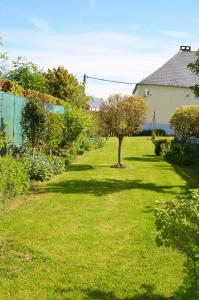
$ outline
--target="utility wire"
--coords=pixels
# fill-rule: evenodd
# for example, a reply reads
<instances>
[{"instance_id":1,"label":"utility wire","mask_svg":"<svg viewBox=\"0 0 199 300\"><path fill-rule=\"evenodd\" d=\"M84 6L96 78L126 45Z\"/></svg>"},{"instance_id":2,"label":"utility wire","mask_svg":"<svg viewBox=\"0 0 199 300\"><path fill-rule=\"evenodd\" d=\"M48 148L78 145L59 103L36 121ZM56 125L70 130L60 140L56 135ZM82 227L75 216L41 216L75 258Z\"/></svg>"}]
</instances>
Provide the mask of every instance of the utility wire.
<instances>
[{"instance_id":1,"label":"utility wire","mask_svg":"<svg viewBox=\"0 0 199 300\"><path fill-rule=\"evenodd\" d=\"M86 83L86 79L92 79L100 81L109 82L121 84L132 85L136 84L138 83L129 82L119 81L106 79L102 78L93 77L91 76L87 76L85 73L84 78L84 83Z\"/></svg>"}]
</instances>

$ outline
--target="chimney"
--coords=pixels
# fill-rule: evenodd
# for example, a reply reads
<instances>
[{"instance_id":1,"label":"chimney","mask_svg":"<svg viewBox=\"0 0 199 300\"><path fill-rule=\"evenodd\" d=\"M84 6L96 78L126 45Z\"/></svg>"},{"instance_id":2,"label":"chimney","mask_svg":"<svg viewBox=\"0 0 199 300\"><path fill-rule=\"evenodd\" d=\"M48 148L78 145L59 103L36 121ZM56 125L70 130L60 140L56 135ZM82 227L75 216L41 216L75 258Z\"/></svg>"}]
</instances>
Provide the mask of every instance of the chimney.
<instances>
[{"instance_id":1,"label":"chimney","mask_svg":"<svg viewBox=\"0 0 199 300\"><path fill-rule=\"evenodd\" d=\"M191 50L191 46L180 46L180 50L186 52L190 52Z\"/></svg>"}]
</instances>

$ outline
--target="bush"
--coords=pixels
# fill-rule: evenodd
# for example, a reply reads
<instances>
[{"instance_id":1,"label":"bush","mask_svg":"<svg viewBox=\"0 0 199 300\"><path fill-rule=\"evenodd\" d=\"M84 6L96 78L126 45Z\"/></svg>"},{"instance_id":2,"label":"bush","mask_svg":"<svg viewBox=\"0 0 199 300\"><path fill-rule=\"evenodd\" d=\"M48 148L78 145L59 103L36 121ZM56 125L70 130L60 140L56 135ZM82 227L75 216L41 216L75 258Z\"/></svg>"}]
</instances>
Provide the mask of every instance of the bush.
<instances>
[{"instance_id":1,"label":"bush","mask_svg":"<svg viewBox=\"0 0 199 300\"><path fill-rule=\"evenodd\" d=\"M199 121L198 123L199 117L199 106L197 105L191 105L189 106L182 106L178 108L177 109L173 115L170 121L171 128L175 131L176 135L180 138L185 142L189 137L198 136L199 132Z\"/></svg>"},{"instance_id":2,"label":"bush","mask_svg":"<svg viewBox=\"0 0 199 300\"><path fill-rule=\"evenodd\" d=\"M184 285L186 288L186 298L182 299L199 299L199 230L199 190L190 190L187 195L179 199L175 200L169 202L164 204L164 206L157 210L155 214L156 220L155 222L157 230L159 231L156 241L160 246L164 245L168 247L172 247L177 249L186 255L187 259L185 265L185 269L187 273L187 278Z\"/></svg>"},{"instance_id":3,"label":"bush","mask_svg":"<svg viewBox=\"0 0 199 300\"><path fill-rule=\"evenodd\" d=\"M0 158L0 200L13 197L24 193L28 190L30 183L30 181L27 173L26 170L21 162L15 160L11 157L7 156L9 157Z\"/></svg>"},{"instance_id":4,"label":"bush","mask_svg":"<svg viewBox=\"0 0 199 300\"><path fill-rule=\"evenodd\" d=\"M54 175L60 174L61 173L65 171L65 160L59 157L54 156L52 157L48 157L44 155L40 154L34 156L24 156L22 160L31 180L40 181L44 181L48 180Z\"/></svg>"},{"instance_id":5,"label":"bush","mask_svg":"<svg viewBox=\"0 0 199 300\"><path fill-rule=\"evenodd\" d=\"M155 145L155 151L154 149L155 155L159 156L163 156L170 150L171 144L172 139L170 138L156 138L153 142Z\"/></svg>"},{"instance_id":6,"label":"bush","mask_svg":"<svg viewBox=\"0 0 199 300\"><path fill-rule=\"evenodd\" d=\"M172 143L170 150L166 153L165 158L168 161L175 164L180 165L189 166L195 164L197 164L199 160L199 145L195 144L179 143Z\"/></svg>"}]
</instances>

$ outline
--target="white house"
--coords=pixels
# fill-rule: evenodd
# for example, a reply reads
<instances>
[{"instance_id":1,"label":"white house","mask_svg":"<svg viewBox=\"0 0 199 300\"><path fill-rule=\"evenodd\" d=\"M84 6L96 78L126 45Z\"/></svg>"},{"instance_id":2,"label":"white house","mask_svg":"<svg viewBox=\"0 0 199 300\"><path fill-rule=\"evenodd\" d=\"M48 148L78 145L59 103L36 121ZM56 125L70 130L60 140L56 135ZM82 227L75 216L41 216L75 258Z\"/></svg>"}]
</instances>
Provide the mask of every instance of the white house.
<instances>
[{"instance_id":1,"label":"white house","mask_svg":"<svg viewBox=\"0 0 199 300\"><path fill-rule=\"evenodd\" d=\"M161 67L136 85L134 91L133 90L134 95L138 95L145 98L148 104L148 114L147 121L145 125L145 129L152 129L152 122L156 122L156 128L164 129L167 133L171 133L172 131L169 126L169 122L173 113L174 113L177 107L184 105L199 105L199 99L195 96L190 87L194 86L199 80L199 76L190 71L186 66L196 60L196 51L191 51L191 46L181 46L179 52L168 61Z\"/></svg>"},{"instance_id":2,"label":"white house","mask_svg":"<svg viewBox=\"0 0 199 300\"><path fill-rule=\"evenodd\" d=\"M88 110L91 111L99 111L100 107L104 102L103 98L99 98L91 97L90 98L88 105Z\"/></svg>"}]
</instances>

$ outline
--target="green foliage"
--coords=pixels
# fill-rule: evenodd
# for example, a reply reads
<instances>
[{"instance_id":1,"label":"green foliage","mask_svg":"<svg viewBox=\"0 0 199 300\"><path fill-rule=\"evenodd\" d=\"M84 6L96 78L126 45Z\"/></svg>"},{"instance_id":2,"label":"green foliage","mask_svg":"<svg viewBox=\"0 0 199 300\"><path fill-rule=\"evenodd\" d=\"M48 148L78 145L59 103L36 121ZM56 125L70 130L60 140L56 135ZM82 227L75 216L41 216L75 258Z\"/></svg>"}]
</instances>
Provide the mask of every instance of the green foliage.
<instances>
[{"instance_id":1,"label":"green foliage","mask_svg":"<svg viewBox=\"0 0 199 300\"><path fill-rule=\"evenodd\" d=\"M0 121L0 155L2 155L6 152L7 140L6 125L3 119L3 117Z\"/></svg>"},{"instance_id":2,"label":"green foliage","mask_svg":"<svg viewBox=\"0 0 199 300\"><path fill-rule=\"evenodd\" d=\"M83 111L75 108L68 107L65 112L63 117L64 121L64 129L63 146L65 146L77 141L80 136L85 132L88 126L88 122L89 122L87 115L88 114Z\"/></svg>"},{"instance_id":3,"label":"green foliage","mask_svg":"<svg viewBox=\"0 0 199 300\"><path fill-rule=\"evenodd\" d=\"M194 73L198 75L199 73L199 49L196 54L196 60L195 62L188 65L189 69ZM199 83L197 83L193 88L192 86L193 91L196 96L199 96Z\"/></svg>"},{"instance_id":4,"label":"green foliage","mask_svg":"<svg viewBox=\"0 0 199 300\"><path fill-rule=\"evenodd\" d=\"M0 158L0 200L3 200L7 198L11 198L24 193L28 190L30 183L30 181L26 171L24 167L20 162L16 160L11 157L2 157L4 158Z\"/></svg>"},{"instance_id":5,"label":"green foliage","mask_svg":"<svg viewBox=\"0 0 199 300\"><path fill-rule=\"evenodd\" d=\"M184 141L188 140L187 139L187 138L199 135L199 121L198 123L199 117L199 106L195 105L192 105L188 106L183 106L179 107L173 115L170 121L171 128L175 131L176 135L182 139Z\"/></svg>"},{"instance_id":6,"label":"green foliage","mask_svg":"<svg viewBox=\"0 0 199 300\"><path fill-rule=\"evenodd\" d=\"M164 138L155 138L153 141L153 142L155 146L155 151L154 149L155 155L159 156L163 156L170 150L172 139L170 138L166 138L166 137Z\"/></svg>"},{"instance_id":7,"label":"green foliage","mask_svg":"<svg viewBox=\"0 0 199 300\"><path fill-rule=\"evenodd\" d=\"M23 157L22 160L23 163L31 180L40 181L44 181L48 180L53 176L61 173L65 171L65 160L59 157L54 156L50 157L47 156L41 153L38 153L38 155L30 156L28 155Z\"/></svg>"},{"instance_id":8,"label":"green foliage","mask_svg":"<svg viewBox=\"0 0 199 300\"><path fill-rule=\"evenodd\" d=\"M199 295L199 190L190 190L187 195L179 199L171 201L167 203L161 208L156 211L156 226L159 233L157 237L157 241L158 245L164 245L168 247L172 247L177 249L186 255L187 259L185 266L187 273L188 277L185 283L186 288L190 292L185 296L189 296L192 298L185 298L188 299L198 299Z\"/></svg>"},{"instance_id":9,"label":"green foliage","mask_svg":"<svg viewBox=\"0 0 199 300\"><path fill-rule=\"evenodd\" d=\"M99 113L100 124L102 129L106 136L111 133L117 137L119 142L118 149L118 162L116 167L122 167L121 160L121 150L122 142L124 137L130 134L134 134L140 131L141 128L145 121L147 113L147 105L141 97L137 96L124 96L117 94L109 97L108 102L104 102L101 106Z\"/></svg>"},{"instance_id":10,"label":"green foliage","mask_svg":"<svg viewBox=\"0 0 199 300\"><path fill-rule=\"evenodd\" d=\"M63 139L63 135L64 125L63 118L62 114L53 112L48 112L47 115L47 126L45 138L45 149L48 153L52 153L56 151L60 146L61 143Z\"/></svg>"},{"instance_id":11,"label":"green foliage","mask_svg":"<svg viewBox=\"0 0 199 300\"><path fill-rule=\"evenodd\" d=\"M4 92L9 92L16 95L21 96L23 95L23 91L24 91L22 87L16 82L11 81L9 80L5 80L1 79L0 82L0 90Z\"/></svg>"},{"instance_id":12,"label":"green foliage","mask_svg":"<svg viewBox=\"0 0 199 300\"><path fill-rule=\"evenodd\" d=\"M47 118L45 109L43 103L41 103L40 99L36 97L32 97L27 103L25 107L24 108L22 115L22 125L23 131L25 135L28 139L28 141L32 148L42 148L44 143L45 138L47 129Z\"/></svg>"},{"instance_id":13,"label":"green foliage","mask_svg":"<svg viewBox=\"0 0 199 300\"><path fill-rule=\"evenodd\" d=\"M199 162L199 151L198 146L197 144L179 143L172 143L171 146L170 150L166 153L165 158L168 161L175 164L180 165L188 166L196 164Z\"/></svg>"},{"instance_id":14,"label":"green foliage","mask_svg":"<svg viewBox=\"0 0 199 300\"><path fill-rule=\"evenodd\" d=\"M21 57L19 57L14 61L12 63L12 68L7 74L7 79L18 82L19 85L26 89L31 89L44 92L47 90L47 80L43 74L43 72L36 64L32 63Z\"/></svg>"},{"instance_id":15,"label":"green foliage","mask_svg":"<svg viewBox=\"0 0 199 300\"><path fill-rule=\"evenodd\" d=\"M24 92L24 96L25 96L29 99L36 98L40 100L42 102L46 104L46 103L51 105L56 104L60 105L64 105L64 101L51 95L41 92L33 90L28 90Z\"/></svg>"},{"instance_id":16,"label":"green foliage","mask_svg":"<svg viewBox=\"0 0 199 300\"><path fill-rule=\"evenodd\" d=\"M85 107L88 101L88 98L85 93L84 86L78 82L74 75L68 73L68 72L63 66L59 66L56 70L56 68L52 69L48 69L47 74L46 72L45 76L48 81L48 90L50 94L61 99L70 104L73 106L80 108Z\"/></svg>"}]
</instances>

